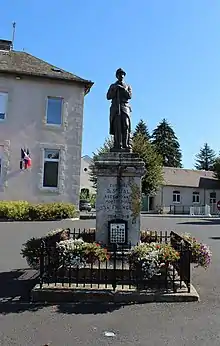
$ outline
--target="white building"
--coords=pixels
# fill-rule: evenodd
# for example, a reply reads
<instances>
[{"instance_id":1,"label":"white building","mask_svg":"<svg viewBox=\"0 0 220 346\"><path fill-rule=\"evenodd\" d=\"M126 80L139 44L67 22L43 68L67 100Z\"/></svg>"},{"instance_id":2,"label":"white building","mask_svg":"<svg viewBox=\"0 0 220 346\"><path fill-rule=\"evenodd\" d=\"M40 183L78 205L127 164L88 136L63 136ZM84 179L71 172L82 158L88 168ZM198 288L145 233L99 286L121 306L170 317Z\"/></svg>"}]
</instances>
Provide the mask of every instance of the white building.
<instances>
[{"instance_id":1,"label":"white building","mask_svg":"<svg viewBox=\"0 0 220 346\"><path fill-rule=\"evenodd\" d=\"M220 181L215 178L213 172L208 171L163 167L164 181L156 196L151 197L151 209L150 210L155 211L162 207L165 213L185 214L189 214L190 207L195 206L202 206L209 205L211 209L211 213L217 213L217 203L220 199Z\"/></svg>"},{"instance_id":2,"label":"white building","mask_svg":"<svg viewBox=\"0 0 220 346\"><path fill-rule=\"evenodd\" d=\"M25 200L33 202L41 202L62 201L71 202L78 205L80 185L80 177L82 133L84 97L91 89L93 82L83 79L50 64L27 53L12 50L12 45L10 41L0 40L0 200ZM31 169L20 169L21 155L21 149L29 150L32 163Z\"/></svg>"},{"instance_id":3,"label":"white building","mask_svg":"<svg viewBox=\"0 0 220 346\"><path fill-rule=\"evenodd\" d=\"M92 159L87 155L86 155L81 158L81 166L80 183L80 190L85 189L90 190L88 191L92 194L95 194L96 192L96 191L93 187L93 185L91 181L90 182L89 167L91 165Z\"/></svg>"}]
</instances>

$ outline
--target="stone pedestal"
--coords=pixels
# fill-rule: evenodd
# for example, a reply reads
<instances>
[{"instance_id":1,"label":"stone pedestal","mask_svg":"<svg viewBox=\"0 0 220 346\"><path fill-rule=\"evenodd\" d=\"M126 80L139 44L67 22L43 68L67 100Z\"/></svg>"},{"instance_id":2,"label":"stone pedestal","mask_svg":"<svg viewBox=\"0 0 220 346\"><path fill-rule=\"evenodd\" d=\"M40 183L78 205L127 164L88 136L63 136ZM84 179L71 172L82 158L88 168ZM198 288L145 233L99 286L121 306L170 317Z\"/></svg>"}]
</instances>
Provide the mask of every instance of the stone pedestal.
<instances>
[{"instance_id":1,"label":"stone pedestal","mask_svg":"<svg viewBox=\"0 0 220 346\"><path fill-rule=\"evenodd\" d=\"M123 227L123 223L125 223L127 229L126 242L127 244L136 245L140 239L140 222L141 200L141 179L145 172L144 163L137 154L126 152L111 152L106 154L100 155L98 161L95 162L95 169L97 176L97 187L96 210L96 240L109 245L110 240L109 237L109 222L113 222L117 223L116 228Z\"/></svg>"}]
</instances>

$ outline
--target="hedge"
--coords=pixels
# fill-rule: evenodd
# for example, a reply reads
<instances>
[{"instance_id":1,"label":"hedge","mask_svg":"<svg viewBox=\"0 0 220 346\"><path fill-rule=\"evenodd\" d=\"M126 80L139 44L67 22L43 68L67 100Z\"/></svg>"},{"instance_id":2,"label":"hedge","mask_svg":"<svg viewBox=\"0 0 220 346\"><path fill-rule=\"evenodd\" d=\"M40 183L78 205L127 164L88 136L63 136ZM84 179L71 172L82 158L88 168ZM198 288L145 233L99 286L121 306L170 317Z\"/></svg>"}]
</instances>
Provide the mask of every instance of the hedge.
<instances>
[{"instance_id":1,"label":"hedge","mask_svg":"<svg viewBox=\"0 0 220 346\"><path fill-rule=\"evenodd\" d=\"M19 221L45 221L63 219L68 218L72 218L78 216L78 212L76 208L73 204L67 203L50 203L32 204L26 201L0 201L0 219L6 220Z\"/></svg>"}]
</instances>

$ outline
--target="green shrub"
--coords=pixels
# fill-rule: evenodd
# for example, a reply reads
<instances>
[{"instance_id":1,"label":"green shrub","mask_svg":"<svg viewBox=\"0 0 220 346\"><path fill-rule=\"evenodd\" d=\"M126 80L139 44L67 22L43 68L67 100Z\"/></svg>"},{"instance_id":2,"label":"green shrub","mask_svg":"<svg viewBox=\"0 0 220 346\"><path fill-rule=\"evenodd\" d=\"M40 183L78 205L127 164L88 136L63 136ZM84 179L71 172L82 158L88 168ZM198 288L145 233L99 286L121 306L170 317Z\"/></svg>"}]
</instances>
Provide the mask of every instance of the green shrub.
<instances>
[{"instance_id":1,"label":"green shrub","mask_svg":"<svg viewBox=\"0 0 220 346\"><path fill-rule=\"evenodd\" d=\"M39 265L41 250L41 240L42 242L43 238L36 238L34 237L30 239L22 246L21 253L22 257L26 258L27 263L31 268L35 269L39 269Z\"/></svg>"},{"instance_id":2,"label":"green shrub","mask_svg":"<svg viewBox=\"0 0 220 346\"><path fill-rule=\"evenodd\" d=\"M30 215L32 220L42 220L40 221L49 220L55 220L69 218L73 218L76 214L76 209L74 205L69 203L44 203L46 204L41 204L31 205L30 210Z\"/></svg>"},{"instance_id":3,"label":"green shrub","mask_svg":"<svg viewBox=\"0 0 220 346\"><path fill-rule=\"evenodd\" d=\"M29 218L29 203L25 201L1 201L0 204L0 218L12 220L28 220Z\"/></svg>"},{"instance_id":4,"label":"green shrub","mask_svg":"<svg viewBox=\"0 0 220 346\"><path fill-rule=\"evenodd\" d=\"M31 268L35 269L39 269L40 260L41 252L41 246L43 240L46 246L50 249L50 261L53 266L56 261L57 256L55 255L53 251L56 247L56 243L61 241L66 240L69 238L69 229L55 229L57 230L52 230L48 232L45 236L38 238L33 237L26 241L27 242L22 245L21 253L22 257L26 259L27 263Z\"/></svg>"},{"instance_id":5,"label":"green shrub","mask_svg":"<svg viewBox=\"0 0 220 346\"><path fill-rule=\"evenodd\" d=\"M8 220L39 220L39 221L54 220L69 218L73 218L73 217L77 216L77 212L76 208L73 204L67 203L49 203L35 204L31 204L25 201L0 201L0 218Z\"/></svg>"}]
</instances>

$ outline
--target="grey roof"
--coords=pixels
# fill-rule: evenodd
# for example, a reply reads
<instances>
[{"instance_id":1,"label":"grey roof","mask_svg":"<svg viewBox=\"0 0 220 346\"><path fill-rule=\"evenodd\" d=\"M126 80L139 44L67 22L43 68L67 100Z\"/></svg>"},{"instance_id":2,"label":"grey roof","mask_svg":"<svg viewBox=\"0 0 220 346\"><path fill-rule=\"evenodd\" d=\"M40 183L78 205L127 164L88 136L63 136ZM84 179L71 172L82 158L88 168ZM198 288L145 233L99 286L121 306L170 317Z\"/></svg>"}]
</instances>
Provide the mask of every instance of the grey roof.
<instances>
[{"instance_id":1,"label":"grey roof","mask_svg":"<svg viewBox=\"0 0 220 346\"><path fill-rule=\"evenodd\" d=\"M164 185L170 186L181 187L189 187L209 189L220 189L220 181L214 177L214 173L211 171L195 170L176 168L164 167L163 170L164 181Z\"/></svg>"},{"instance_id":2,"label":"grey roof","mask_svg":"<svg viewBox=\"0 0 220 346\"><path fill-rule=\"evenodd\" d=\"M14 51L10 51L0 51L0 72L3 73L26 75L44 78L48 78L58 80L62 80L76 83L76 82L84 84L86 92L88 92L94 83L90 81L77 76L62 69L48 63L30 54L25 52Z\"/></svg>"}]
</instances>

